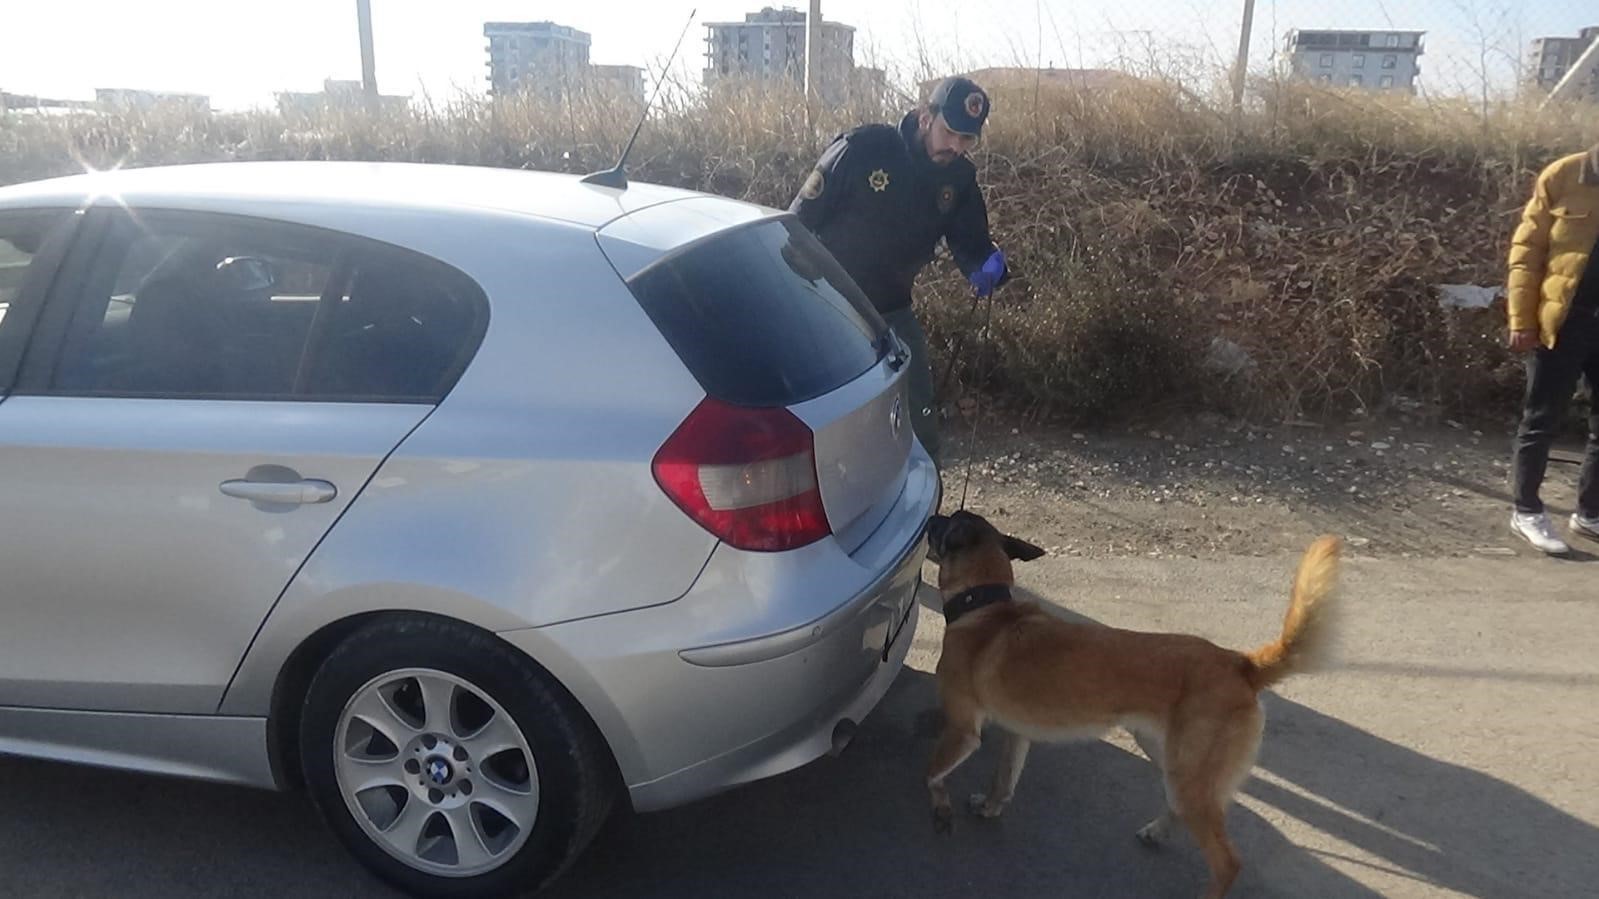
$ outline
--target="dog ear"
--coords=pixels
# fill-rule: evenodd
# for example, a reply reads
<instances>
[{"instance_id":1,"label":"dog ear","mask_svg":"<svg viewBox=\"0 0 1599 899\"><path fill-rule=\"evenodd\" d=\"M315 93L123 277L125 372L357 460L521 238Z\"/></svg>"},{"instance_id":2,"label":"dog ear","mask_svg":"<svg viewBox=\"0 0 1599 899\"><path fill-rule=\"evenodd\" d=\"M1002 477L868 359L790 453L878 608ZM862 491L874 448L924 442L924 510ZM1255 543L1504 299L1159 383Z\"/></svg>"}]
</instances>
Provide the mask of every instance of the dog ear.
<instances>
[{"instance_id":1,"label":"dog ear","mask_svg":"<svg viewBox=\"0 0 1599 899\"><path fill-rule=\"evenodd\" d=\"M1037 559L1045 555L1045 550L1026 541L1008 535L1004 537L1003 544L1009 558L1020 561L1029 562Z\"/></svg>"}]
</instances>

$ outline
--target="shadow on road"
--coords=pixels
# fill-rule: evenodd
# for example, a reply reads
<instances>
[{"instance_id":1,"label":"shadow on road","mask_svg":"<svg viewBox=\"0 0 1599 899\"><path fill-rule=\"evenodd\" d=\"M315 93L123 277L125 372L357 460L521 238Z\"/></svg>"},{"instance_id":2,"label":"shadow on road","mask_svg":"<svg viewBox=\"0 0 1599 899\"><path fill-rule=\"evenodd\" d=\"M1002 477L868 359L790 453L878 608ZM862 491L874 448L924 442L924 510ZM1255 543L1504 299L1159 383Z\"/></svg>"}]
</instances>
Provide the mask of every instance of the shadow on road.
<instances>
[{"instance_id":1,"label":"shadow on road","mask_svg":"<svg viewBox=\"0 0 1599 899\"><path fill-rule=\"evenodd\" d=\"M921 776L937 723L933 677L907 668L845 754L674 811L613 817L588 853L548 892L552 899L624 897L804 897L1195 896L1204 882L1204 860L1185 833L1160 852L1143 849L1132 836L1163 802L1156 773L1146 760L1107 743L1034 747L1014 803L999 822L960 817L952 837L933 834ZM393 896L345 855L302 798L14 759L0 760L0 790L8 799L0 823L0 894L11 896ZM1599 831L1502 780L1394 744L1296 702L1267 695L1268 726L1257 774L1244 788L1247 795L1377 858L1358 862L1473 896L1578 895L1599 881ZM1235 804L1228 823L1246 866L1232 896L1242 897L1370 897L1379 895L1328 864L1328 856L1298 847L1251 810ZM956 797L984 787L993 763L993 739L952 780Z\"/></svg>"}]
</instances>

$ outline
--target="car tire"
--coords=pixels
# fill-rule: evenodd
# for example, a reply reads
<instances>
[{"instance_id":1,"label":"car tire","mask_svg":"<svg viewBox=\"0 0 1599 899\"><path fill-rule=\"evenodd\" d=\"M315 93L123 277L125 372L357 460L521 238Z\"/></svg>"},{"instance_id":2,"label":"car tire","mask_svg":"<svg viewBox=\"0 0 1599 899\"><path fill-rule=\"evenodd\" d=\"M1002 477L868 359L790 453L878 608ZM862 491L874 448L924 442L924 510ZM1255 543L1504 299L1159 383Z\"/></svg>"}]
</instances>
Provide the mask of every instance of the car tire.
<instances>
[{"instance_id":1,"label":"car tire","mask_svg":"<svg viewBox=\"0 0 1599 899\"><path fill-rule=\"evenodd\" d=\"M309 793L324 820L351 853L382 880L413 895L456 898L530 894L551 882L586 848L615 803L617 777L600 734L568 693L532 660L487 632L447 619L407 616L385 619L362 628L329 653L307 688L299 737L301 760Z\"/></svg>"}]
</instances>

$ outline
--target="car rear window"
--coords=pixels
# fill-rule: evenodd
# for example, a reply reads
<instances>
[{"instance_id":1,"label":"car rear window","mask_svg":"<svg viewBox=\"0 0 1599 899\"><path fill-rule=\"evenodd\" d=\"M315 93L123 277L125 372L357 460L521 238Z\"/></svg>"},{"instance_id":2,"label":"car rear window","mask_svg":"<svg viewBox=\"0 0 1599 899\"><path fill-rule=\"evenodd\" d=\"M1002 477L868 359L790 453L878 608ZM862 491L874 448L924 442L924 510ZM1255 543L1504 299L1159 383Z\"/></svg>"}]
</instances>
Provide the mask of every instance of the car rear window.
<instances>
[{"instance_id":1,"label":"car rear window","mask_svg":"<svg viewBox=\"0 0 1599 899\"><path fill-rule=\"evenodd\" d=\"M803 402L840 387L877 365L887 348L888 326L837 262L795 218L781 217L731 229L690 245L640 271L628 282L635 297L707 393L729 403L751 406L782 406Z\"/></svg>"}]
</instances>

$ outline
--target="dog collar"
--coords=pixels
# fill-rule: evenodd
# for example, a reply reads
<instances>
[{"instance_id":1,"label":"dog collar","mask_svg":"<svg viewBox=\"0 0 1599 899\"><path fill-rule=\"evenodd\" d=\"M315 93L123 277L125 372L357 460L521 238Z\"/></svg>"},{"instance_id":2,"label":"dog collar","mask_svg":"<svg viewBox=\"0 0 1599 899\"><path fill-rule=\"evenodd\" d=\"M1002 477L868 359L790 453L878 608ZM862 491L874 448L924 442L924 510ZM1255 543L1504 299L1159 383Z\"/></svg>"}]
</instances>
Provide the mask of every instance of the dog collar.
<instances>
[{"instance_id":1,"label":"dog collar","mask_svg":"<svg viewBox=\"0 0 1599 899\"><path fill-rule=\"evenodd\" d=\"M952 624L960 618L970 613L990 605L1010 600L1012 597L1009 585L999 584L992 584L972 588L952 597L943 604L943 611L947 625Z\"/></svg>"}]
</instances>

